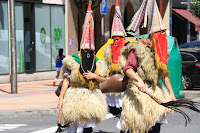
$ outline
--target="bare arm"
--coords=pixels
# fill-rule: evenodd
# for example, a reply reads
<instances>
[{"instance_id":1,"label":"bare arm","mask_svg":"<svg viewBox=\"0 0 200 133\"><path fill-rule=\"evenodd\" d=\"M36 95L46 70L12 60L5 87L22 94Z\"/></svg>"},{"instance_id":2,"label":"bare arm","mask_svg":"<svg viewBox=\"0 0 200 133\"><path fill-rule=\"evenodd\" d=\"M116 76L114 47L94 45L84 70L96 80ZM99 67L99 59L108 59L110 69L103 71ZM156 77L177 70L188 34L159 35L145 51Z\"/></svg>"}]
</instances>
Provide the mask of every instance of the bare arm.
<instances>
[{"instance_id":1,"label":"bare arm","mask_svg":"<svg viewBox=\"0 0 200 133\"><path fill-rule=\"evenodd\" d=\"M58 107L61 111L63 104L64 95L68 87L69 83L69 79L67 78L65 78L63 82L63 83L60 94L59 99Z\"/></svg>"},{"instance_id":2,"label":"bare arm","mask_svg":"<svg viewBox=\"0 0 200 133\"><path fill-rule=\"evenodd\" d=\"M173 89L172 88L171 83L169 77L166 76L166 78L165 76L163 80L162 78L163 82L167 88L169 93L170 93L170 96L173 101L175 101L176 100Z\"/></svg>"},{"instance_id":3,"label":"bare arm","mask_svg":"<svg viewBox=\"0 0 200 133\"><path fill-rule=\"evenodd\" d=\"M87 80L94 79L95 79L100 83L104 82L104 81L108 79L103 77L102 77L89 71L86 71L88 72L83 74L85 78L89 79Z\"/></svg>"},{"instance_id":4,"label":"bare arm","mask_svg":"<svg viewBox=\"0 0 200 133\"><path fill-rule=\"evenodd\" d=\"M136 85L137 85L139 90L142 92L146 92L146 87L142 79L137 75L133 69L129 69L125 72L127 76L131 79L136 81L137 82Z\"/></svg>"},{"instance_id":5,"label":"bare arm","mask_svg":"<svg viewBox=\"0 0 200 133\"><path fill-rule=\"evenodd\" d=\"M59 56L57 56L55 61L55 65L56 63L59 58Z\"/></svg>"}]
</instances>

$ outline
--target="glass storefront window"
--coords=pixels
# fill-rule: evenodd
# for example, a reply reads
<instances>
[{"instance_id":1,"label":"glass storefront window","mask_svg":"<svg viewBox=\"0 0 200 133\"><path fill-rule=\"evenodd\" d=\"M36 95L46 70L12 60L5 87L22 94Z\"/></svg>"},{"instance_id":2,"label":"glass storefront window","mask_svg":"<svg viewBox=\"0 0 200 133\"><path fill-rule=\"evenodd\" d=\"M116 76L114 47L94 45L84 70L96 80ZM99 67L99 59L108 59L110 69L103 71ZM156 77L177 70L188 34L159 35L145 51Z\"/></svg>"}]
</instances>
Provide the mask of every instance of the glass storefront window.
<instances>
[{"instance_id":1,"label":"glass storefront window","mask_svg":"<svg viewBox=\"0 0 200 133\"><path fill-rule=\"evenodd\" d=\"M9 72L9 50L8 33L8 6L7 2L0 1L0 74L8 74Z\"/></svg>"},{"instance_id":2,"label":"glass storefront window","mask_svg":"<svg viewBox=\"0 0 200 133\"><path fill-rule=\"evenodd\" d=\"M23 17L24 19L23 12L23 4L21 3L15 3L15 14L16 30L16 41L17 57L17 71L18 73L23 72L24 72L24 26L23 19L24 21Z\"/></svg>"},{"instance_id":3,"label":"glass storefront window","mask_svg":"<svg viewBox=\"0 0 200 133\"><path fill-rule=\"evenodd\" d=\"M35 7L35 36L36 54L36 71L42 71L51 70L51 45L50 47L51 43L50 26L50 7L51 6L47 5L36 4Z\"/></svg>"},{"instance_id":4,"label":"glass storefront window","mask_svg":"<svg viewBox=\"0 0 200 133\"><path fill-rule=\"evenodd\" d=\"M28 50L27 46L33 44L35 45L34 51L32 54L33 60L35 61L35 65L36 71L44 71L55 70L55 60L58 53L59 48L63 48L64 50L63 54L65 54L65 23L64 6L53 5L37 4L29 3L15 2L15 13L16 35L16 43L17 65L17 72L20 73L26 72L31 70L27 64L24 63L29 62L30 65L32 61L30 57L27 59ZM5 1L0 1L0 60L0 74L9 74L9 49L8 18L8 3ZM35 37L32 43L29 37L26 36L31 36L30 31L32 30L35 36ZM35 25L35 29L33 31L31 28L31 24ZM32 14L31 11L35 11L34 16L29 16ZM31 10L31 4L32 6L35 10ZM27 68L25 71L25 65ZM25 42L30 42L26 44ZM27 10L28 7L30 10ZM31 20L35 20L34 22ZM29 40L26 39L29 38ZM26 31L25 29L26 26Z\"/></svg>"},{"instance_id":5,"label":"glass storefront window","mask_svg":"<svg viewBox=\"0 0 200 133\"><path fill-rule=\"evenodd\" d=\"M64 7L62 6L51 6L51 34L52 50L52 70L55 70L55 60L58 54L58 50L61 48L63 48L64 51L63 54L65 53L65 26L64 21L65 23L64 17L65 19L64 14Z\"/></svg>"}]
</instances>

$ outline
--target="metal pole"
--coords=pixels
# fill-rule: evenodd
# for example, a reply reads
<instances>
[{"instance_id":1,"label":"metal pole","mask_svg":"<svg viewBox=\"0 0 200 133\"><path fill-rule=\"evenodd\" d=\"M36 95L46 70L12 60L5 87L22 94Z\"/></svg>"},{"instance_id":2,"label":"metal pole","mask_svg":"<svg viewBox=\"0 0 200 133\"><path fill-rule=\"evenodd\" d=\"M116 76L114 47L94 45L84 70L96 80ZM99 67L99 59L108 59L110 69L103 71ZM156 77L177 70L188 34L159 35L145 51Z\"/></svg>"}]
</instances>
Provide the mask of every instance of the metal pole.
<instances>
[{"instance_id":1,"label":"metal pole","mask_svg":"<svg viewBox=\"0 0 200 133\"><path fill-rule=\"evenodd\" d=\"M104 44L104 15L102 14L101 25L102 23L101 27L102 37L102 47Z\"/></svg>"},{"instance_id":2,"label":"metal pole","mask_svg":"<svg viewBox=\"0 0 200 133\"><path fill-rule=\"evenodd\" d=\"M172 0L170 0L170 36L172 36L172 20L173 22L172 17Z\"/></svg>"},{"instance_id":3,"label":"metal pole","mask_svg":"<svg viewBox=\"0 0 200 133\"><path fill-rule=\"evenodd\" d=\"M10 55L10 76L11 88L11 92L12 94L16 94L17 92L17 70L16 53L16 38L15 21L15 1L13 0L8 0L8 3L9 7L8 5L9 19L9 39Z\"/></svg>"},{"instance_id":4,"label":"metal pole","mask_svg":"<svg viewBox=\"0 0 200 133\"><path fill-rule=\"evenodd\" d=\"M187 20L187 42L190 42L191 40L190 26L190 21ZM187 0L187 10L190 10L190 0Z\"/></svg>"},{"instance_id":5,"label":"metal pole","mask_svg":"<svg viewBox=\"0 0 200 133\"><path fill-rule=\"evenodd\" d=\"M68 50L69 48L69 44L68 46L69 42L69 37L68 34L69 36L68 29L68 18L69 20L68 15L69 17L68 12L69 1L67 0L65 0L65 45L66 51L65 55L67 56L69 52Z\"/></svg>"}]
</instances>

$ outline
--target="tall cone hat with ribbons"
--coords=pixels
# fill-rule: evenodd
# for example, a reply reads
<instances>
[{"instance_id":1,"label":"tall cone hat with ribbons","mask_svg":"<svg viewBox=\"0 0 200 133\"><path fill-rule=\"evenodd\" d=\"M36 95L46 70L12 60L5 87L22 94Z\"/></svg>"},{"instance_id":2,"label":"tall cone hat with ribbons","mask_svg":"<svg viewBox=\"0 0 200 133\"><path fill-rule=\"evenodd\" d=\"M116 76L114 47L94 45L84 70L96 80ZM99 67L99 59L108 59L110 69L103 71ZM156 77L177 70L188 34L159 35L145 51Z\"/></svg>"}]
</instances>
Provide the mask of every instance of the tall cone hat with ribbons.
<instances>
[{"instance_id":1,"label":"tall cone hat with ribbons","mask_svg":"<svg viewBox=\"0 0 200 133\"><path fill-rule=\"evenodd\" d=\"M95 51L94 36L94 21L92 13L91 4L90 0L89 2L87 12L86 14L84 23L83 28L81 43L80 45L81 49L87 49Z\"/></svg>"},{"instance_id":2,"label":"tall cone hat with ribbons","mask_svg":"<svg viewBox=\"0 0 200 133\"><path fill-rule=\"evenodd\" d=\"M161 31L162 30L166 30L166 28L162 21L162 18L158 9L158 7L156 1L157 0L143 0L143 1L139 9L135 14L132 19L130 24L127 29L127 31L129 31L136 32L141 24L141 23L144 18L144 22L143 27L146 27L147 23L147 15L148 17L148 33L151 34L155 32Z\"/></svg>"},{"instance_id":3,"label":"tall cone hat with ribbons","mask_svg":"<svg viewBox=\"0 0 200 133\"><path fill-rule=\"evenodd\" d=\"M97 74L96 63L95 56L95 52L94 35L94 22L92 14L91 4L89 0L89 2L87 12L85 17L85 21L84 21L82 37L80 46L81 48L80 58L81 60L78 76L81 83L84 85L88 86L89 89L94 89L95 85L95 82L92 80L88 80L83 77L83 74L88 72L89 71L93 73Z\"/></svg>"},{"instance_id":4,"label":"tall cone hat with ribbons","mask_svg":"<svg viewBox=\"0 0 200 133\"><path fill-rule=\"evenodd\" d=\"M116 0L115 11L113 18L112 26L111 31L111 38L115 37L113 36L118 36L125 37L126 35L126 34L122 21L122 19L119 5L119 1L117 0Z\"/></svg>"},{"instance_id":5,"label":"tall cone hat with ribbons","mask_svg":"<svg viewBox=\"0 0 200 133\"><path fill-rule=\"evenodd\" d=\"M125 38L126 34L122 21L120 9L119 5L119 1L117 0L116 0L115 11L113 18L112 26L111 31L111 37L113 38L114 42L112 46L111 56L110 60L111 58L111 70L114 71L120 71L119 66L119 55L120 57L121 50L124 46L125 42Z\"/></svg>"},{"instance_id":6,"label":"tall cone hat with ribbons","mask_svg":"<svg viewBox=\"0 0 200 133\"><path fill-rule=\"evenodd\" d=\"M149 11L148 15L149 21L150 25L149 23L149 29L148 27L149 34L150 34L164 30L166 30L166 28L164 24L163 23L162 18L160 14L160 12L157 5L156 0L151 0L151 2L148 2L148 10L149 8L148 13Z\"/></svg>"}]
</instances>

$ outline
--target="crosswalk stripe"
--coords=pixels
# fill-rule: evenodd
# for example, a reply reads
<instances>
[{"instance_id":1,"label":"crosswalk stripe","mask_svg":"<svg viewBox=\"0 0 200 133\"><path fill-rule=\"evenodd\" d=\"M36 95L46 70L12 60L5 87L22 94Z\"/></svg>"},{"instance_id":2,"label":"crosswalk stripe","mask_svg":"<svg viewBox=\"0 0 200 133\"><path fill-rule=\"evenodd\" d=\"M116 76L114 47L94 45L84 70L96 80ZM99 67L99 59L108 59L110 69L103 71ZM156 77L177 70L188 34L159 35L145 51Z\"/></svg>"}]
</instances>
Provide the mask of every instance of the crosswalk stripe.
<instances>
[{"instance_id":1,"label":"crosswalk stripe","mask_svg":"<svg viewBox=\"0 0 200 133\"><path fill-rule=\"evenodd\" d=\"M24 126L27 126L27 124L0 124L0 131L3 131L10 130ZM55 133L56 129L57 131L58 126L54 126L49 128L48 128L36 131L30 132L31 133ZM106 118L102 120L110 119L108 118L112 118L115 117L111 114L107 114Z\"/></svg>"},{"instance_id":2,"label":"crosswalk stripe","mask_svg":"<svg viewBox=\"0 0 200 133\"><path fill-rule=\"evenodd\" d=\"M58 126L52 126L54 127L47 128L45 129L32 132L29 133L55 133L56 129L57 131Z\"/></svg>"},{"instance_id":3,"label":"crosswalk stripe","mask_svg":"<svg viewBox=\"0 0 200 133\"><path fill-rule=\"evenodd\" d=\"M55 133L56 129L57 131L58 126L52 126L54 127L47 128L45 129L32 132L29 133ZM104 120L115 117L111 114L107 114L106 119L104 119Z\"/></svg>"},{"instance_id":4,"label":"crosswalk stripe","mask_svg":"<svg viewBox=\"0 0 200 133\"><path fill-rule=\"evenodd\" d=\"M22 126L27 126L27 124L0 124L0 131L4 131L12 129L18 128Z\"/></svg>"}]
</instances>

